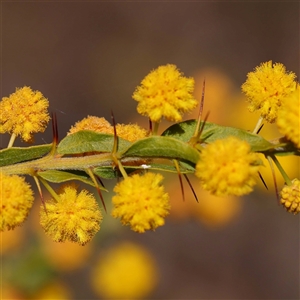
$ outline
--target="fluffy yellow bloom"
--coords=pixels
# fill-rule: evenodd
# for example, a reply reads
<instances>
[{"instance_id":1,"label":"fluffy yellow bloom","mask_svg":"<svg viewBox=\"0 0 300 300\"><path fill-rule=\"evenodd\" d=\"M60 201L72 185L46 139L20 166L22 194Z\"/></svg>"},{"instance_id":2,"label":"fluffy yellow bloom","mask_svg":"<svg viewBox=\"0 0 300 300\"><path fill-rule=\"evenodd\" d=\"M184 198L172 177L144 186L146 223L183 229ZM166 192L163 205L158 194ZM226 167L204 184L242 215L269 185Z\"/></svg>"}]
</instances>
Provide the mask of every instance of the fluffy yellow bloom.
<instances>
[{"instance_id":1,"label":"fluffy yellow bloom","mask_svg":"<svg viewBox=\"0 0 300 300\"><path fill-rule=\"evenodd\" d=\"M115 186L114 190L116 194L112 199L112 201L114 208L111 215L116 218L121 218L122 225L130 225L132 230L142 233L146 230L152 229L153 230L158 227L164 225L164 219L169 213L170 207L168 194L164 192L164 187L160 184L164 177L160 174L149 173L143 175L135 174L132 176L126 178Z\"/></svg>"},{"instance_id":2,"label":"fluffy yellow bloom","mask_svg":"<svg viewBox=\"0 0 300 300\"><path fill-rule=\"evenodd\" d=\"M116 131L118 136L122 138L131 142L134 142L147 136L147 131L136 124L117 124L116 127Z\"/></svg>"},{"instance_id":3,"label":"fluffy yellow bloom","mask_svg":"<svg viewBox=\"0 0 300 300\"><path fill-rule=\"evenodd\" d=\"M281 204L285 207L287 211L292 213L297 214L300 212L300 180L296 178L292 181L292 185L291 186L285 185L282 190L280 194L281 196L281 201L280 199Z\"/></svg>"},{"instance_id":4,"label":"fluffy yellow bloom","mask_svg":"<svg viewBox=\"0 0 300 300\"><path fill-rule=\"evenodd\" d=\"M70 130L68 134L71 134L81 130L89 130L97 132L102 133L114 134L114 129L106 119L102 117L101 118L93 116L89 116L76 123ZM136 124L116 124L116 131L118 136L122 138L131 142L138 140L147 136L147 131Z\"/></svg>"},{"instance_id":5,"label":"fluffy yellow bloom","mask_svg":"<svg viewBox=\"0 0 300 300\"><path fill-rule=\"evenodd\" d=\"M201 160L197 163L195 175L200 179L201 187L209 191L213 194L218 196L233 195L239 196L250 193L256 182L255 178L259 169L259 159L258 154L250 152L250 147L247 142L240 140L235 137L228 137L228 138L216 141L206 146L201 153Z\"/></svg>"},{"instance_id":6,"label":"fluffy yellow bloom","mask_svg":"<svg viewBox=\"0 0 300 300\"><path fill-rule=\"evenodd\" d=\"M29 184L25 182L24 178L16 175L9 176L2 173L0 173L0 231L8 230L12 229L21 224L25 221L29 213L29 211L32 206L34 198L33 193Z\"/></svg>"},{"instance_id":7,"label":"fluffy yellow bloom","mask_svg":"<svg viewBox=\"0 0 300 300\"><path fill-rule=\"evenodd\" d=\"M248 108L250 112L259 111L262 117L268 122L273 123L277 117L278 111L282 105L282 101L295 90L296 86L296 80L295 82L296 75L292 72L287 73L284 65L280 63L276 63L272 65L272 60L261 64L260 66L256 67L255 71L248 73L247 80L242 86L242 90L245 94L249 103Z\"/></svg>"},{"instance_id":8,"label":"fluffy yellow bloom","mask_svg":"<svg viewBox=\"0 0 300 300\"><path fill-rule=\"evenodd\" d=\"M141 115L148 116L153 122L159 122L164 117L168 120L177 122L182 121L182 113L190 111L196 107L198 103L194 98L192 94L194 89L194 79L185 77L182 74L176 67L175 65L169 64L167 65L161 66L151 72L142 80L141 85L137 87L132 98L138 102L137 110Z\"/></svg>"},{"instance_id":9,"label":"fluffy yellow bloom","mask_svg":"<svg viewBox=\"0 0 300 300\"><path fill-rule=\"evenodd\" d=\"M68 134L71 134L81 130L89 130L101 133L113 133L113 128L111 125L105 118L101 117L101 118L94 116L89 116L78 122L69 130Z\"/></svg>"},{"instance_id":10,"label":"fluffy yellow bloom","mask_svg":"<svg viewBox=\"0 0 300 300\"><path fill-rule=\"evenodd\" d=\"M158 272L156 264L152 256L142 247L132 243L124 242L123 243L111 249L102 255L101 256L94 269L92 275L92 285L96 293L105 299L140 299L146 297L155 288L158 278Z\"/></svg>"},{"instance_id":11,"label":"fluffy yellow bloom","mask_svg":"<svg viewBox=\"0 0 300 300\"><path fill-rule=\"evenodd\" d=\"M47 109L49 105L48 100L38 91L34 91L29 87L26 86L16 90L16 92L7 97L3 97L0 103L0 133L4 133L7 132L11 134L20 135L24 141L28 141L32 140L32 133L44 131L49 120L49 115Z\"/></svg>"},{"instance_id":12,"label":"fluffy yellow bloom","mask_svg":"<svg viewBox=\"0 0 300 300\"><path fill-rule=\"evenodd\" d=\"M285 98L283 105L280 109L278 113L277 124L279 131L283 134L290 140L300 149L300 89L298 84L296 91L291 94L288 98Z\"/></svg>"},{"instance_id":13,"label":"fluffy yellow bloom","mask_svg":"<svg viewBox=\"0 0 300 300\"><path fill-rule=\"evenodd\" d=\"M45 208L42 204L40 210L40 222L45 231L45 233L57 242L71 241L83 245L90 241L93 237L100 229L100 224L102 220L102 215L96 200L93 195L86 190L83 190L77 195L76 187L72 185L65 185L59 195L59 201L52 199L45 204Z\"/></svg>"}]
</instances>

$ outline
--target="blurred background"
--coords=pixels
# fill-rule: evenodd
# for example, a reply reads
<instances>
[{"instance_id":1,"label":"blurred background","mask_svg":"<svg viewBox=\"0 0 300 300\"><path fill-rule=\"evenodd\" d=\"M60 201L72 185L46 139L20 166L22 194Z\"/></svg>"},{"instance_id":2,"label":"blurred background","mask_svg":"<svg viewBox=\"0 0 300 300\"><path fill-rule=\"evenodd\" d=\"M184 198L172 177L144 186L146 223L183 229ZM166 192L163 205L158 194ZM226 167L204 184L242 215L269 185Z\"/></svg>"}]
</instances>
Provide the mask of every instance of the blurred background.
<instances>
[{"instance_id":1,"label":"blurred background","mask_svg":"<svg viewBox=\"0 0 300 300\"><path fill-rule=\"evenodd\" d=\"M50 102L50 110L57 114L60 139L64 137L71 125L90 114L109 119L112 109L117 123L135 122L147 128L148 120L136 113L136 103L131 97L136 87L151 70L167 63L175 64L186 76L195 78L196 84L195 96L200 100L203 80L206 79L205 112L210 111L209 121L224 125L253 130L259 116L248 113L240 87L249 72L261 63L271 60L282 63L299 76L299 2L251 2L245 1L225 2L101 1L30 1L1 1L1 97L7 97L18 87L29 86L34 90L39 90ZM160 299L299 299L299 265L299 217L287 213L277 203L270 169L266 162L265 178L269 191L260 182L253 194L240 198L213 198L197 188L197 180L191 180L200 200L198 205L186 184L186 200L182 201L177 177L166 175L166 190L171 194L172 208L165 226L144 234L135 233L112 218L109 214L105 215L101 230L89 245L83 247L74 245L52 243L42 232L38 219L40 200L38 196L27 222L20 228L1 235L1 279L2 299L106 299L114 297L101 288L101 272L96 270L104 262L116 261L114 249L121 249L125 242L147 256L153 267L144 269L143 260L136 262L136 271L149 285L140 293L133 290L131 298ZM123 269L113 264L109 267L115 276L112 286L114 292L125 285L132 268ZM291 178L300 177L299 159L282 158L281 161ZM35 144L51 143L51 126L50 125L44 134L36 134ZM276 129L269 125L263 128L261 135L271 139L279 135ZM2 135L0 147L6 147L9 137ZM116 181L108 181L104 183L111 191ZM113 193L103 195L108 206ZM196 113L185 115L185 119L196 118ZM285 183L277 175L279 189ZM126 250L123 256L120 260L128 261ZM14 145L27 146L22 141ZM136 282L135 287L141 287L142 283ZM170 124L162 123L162 129Z\"/></svg>"}]
</instances>

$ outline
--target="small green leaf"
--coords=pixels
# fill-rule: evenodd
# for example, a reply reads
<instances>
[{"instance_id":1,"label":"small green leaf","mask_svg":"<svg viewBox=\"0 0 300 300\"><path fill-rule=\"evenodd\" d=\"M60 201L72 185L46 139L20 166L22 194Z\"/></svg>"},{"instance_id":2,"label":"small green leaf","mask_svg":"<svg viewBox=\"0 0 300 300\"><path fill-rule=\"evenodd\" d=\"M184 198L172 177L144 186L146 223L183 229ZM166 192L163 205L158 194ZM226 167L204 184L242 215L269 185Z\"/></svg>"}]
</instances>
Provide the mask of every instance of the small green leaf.
<instances>
[{"instance_id":1,"label":"small green leaf","mask_svg":"<svg viewBox=\"0 0 300 300\"><path fill-rule=\"evenodd\" d=\"M211 143L217 140L226 138L230 136L234 136L249 143L252 151L257 152L263 152L275 148L276 146L258 135L254 134L242 129L230 127L222 126L209 122L205 122L204 128L202 133L200 137L202 143ZM171 126L163 132L162 136L167 136L172 137L185 142L188 142L193 136L196 128L197 122L196 120L189 120L179 123L175 124ZM203 121L202 124L203 127Z\"/></svg>"},{"instance_id":2,"label":"small green leaf","mask_svg":"<svg viewBox=\"0 0 300 300\"><path fill-rule=\"evenodd\" d=\"M60 154L77 154L91 152L111 152L113 148L114 140L114 136L110 134L99 133L92 131L86 130L82 130L67 136L60 142L57 148L57 152ZM128 141L118 137L118 151L122 151L128 148L132 144Z\"/></svg>"},{"instance_id":3,"label":"small green leaf","mask_svg":"<svg viewBox=\"0 0 300 300\"><path fill-rule=\"evenodd\" d=\"M47 144L45 145L38 146L24 147L13 147L6 149L0 150L0 167L3 166L10 165L26 161L37 159L45 155L50 152L52 145L53 144Z\"/></svg>"},{"instance_id":4,"label":"small green leaf","mask_svg":"<svg viewBox=\"0 0 300 300\"><path fill-rule=\"evenodd\" d=\"M127 151L123 153L122 157L129 157L158 158L162 158L175 159L193 163L196 164L199 159L199 152L188 144L176 139L171 137L161 136L153 136L139 140L130 146Z\"/></svg>"},{"instance_id":5,"label":"small green leaf","mask_svg":"<svg viewBox=\"0 0 300 300\"><path fill-rule=\"evenodd\" d=\"M70 172L54 170L49 170L45 171L42 171L38 172L38 176L50 182L55 183L60 183L72 180L78 180L92 186L95 186L93 182L90 178L85 172L79 171L74 171Z\"/></svg>"}]
</instances>

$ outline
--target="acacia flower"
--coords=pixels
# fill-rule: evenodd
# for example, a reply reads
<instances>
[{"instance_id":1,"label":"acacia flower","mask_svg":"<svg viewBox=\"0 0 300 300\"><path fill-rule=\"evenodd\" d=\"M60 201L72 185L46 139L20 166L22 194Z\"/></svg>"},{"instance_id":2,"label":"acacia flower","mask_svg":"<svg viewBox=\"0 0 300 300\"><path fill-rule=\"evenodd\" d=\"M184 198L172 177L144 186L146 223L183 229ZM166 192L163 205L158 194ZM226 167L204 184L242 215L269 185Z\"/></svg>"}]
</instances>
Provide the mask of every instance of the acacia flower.
<instances>
[{"instance_id":1,"label":"acacia flower","mask_svg":"<svg viewBox=\"0 0 300 300\"><path fill-rule=\"evenodd\" d=\"M289 97L285 98L283 105L280 109L278 113L277 124L279 131L283 134L290 140L300 149L300 89L298 84L296 91L293 92Z\"/></svg>"},{"instance_id":2,"label":"acacia flower","mask_svg":"<svg viewBox=\"0 0 300 300\"><path fill-rule=\"evenodd\" d=\"M83 245L90 241L93 237L100 229L100 224L102 220L102 215L96 200L93 195L86 190L83 190L78 194L75 186L71 185L65 185L59 193L59 201L52 199L44 204L46 205L41 205L40 216L41 217L40 222L45 231L45 233L57 242L71 241Z\"/></svg>"},{"instance_id":3,"label":"acacia flower","mask_svg":"<svg viewBox=\"0 0 300 300\"><path fill-rule=\"evenodd\" d=\"M118 136L122 138L131 142L134 142L147 136L147 131L143 128L136 124L117 124L116 127L116 131Z\"/></svg>"},{"instance_id":4,"label":"acacia flower","mask_svg":"<svg viewBox=\"0 0 300 300\"><path fill-rule=\"evenodd\" d=\"M292 72L286 72L286 69L284 65L280 63L276 63L272 65L272 61L268 61L257 67L254 72L248 73L246 82L242 86L242 90L245 94L249 103L248 109L251 112L258 110L263 118L272 124L277 118L278 111L282 105L282 101L296 89L296 80L295 82L296 75Z\"/></svg>"},{"instance_id":5,"label":"acacia flower","mask_svg":"<svg viewBox=\"0 0 300 300\"><path fill-rule=\"evenodd\" d=\"M16 92L7 97L3 97L0 103L0 133L8 132L17 136L20 135L24 141L28 141L32 140L32 133L44 131L50 118L47 109L49 105L48 100L38 91L34 91L29 87L26 86L16 90Z\"/></svg>"},{"instance_id":6,"label":"acacia flower","mask_svg":"<svg viewBox=\"0 0 300 300\"><path fill-rule=\"evenodd\" d=\"M101 117L101 118L94 116L88 116L80 121L76 122L74 126L73 125L67 134L71 134L81 130L89 130L101 133L113 133L113 128L111 125L105 118Z\"/></svg>"},{"instance_id":7,"label":"acacia flower","mask_svg":"<svg viewBox=\"0 0 300 300\"><path fill-rule=\"evenodd\" d=\"M117 194L111 199L114 206L112 213L113 218L121 218L122 225L130 225L132 230L142 233L146 230L152 229L153 230L160 226L164 225L164 219L169 213L170 207L168 194L164 192L164 187L160 184L164 177L160 174L155 174L150 172L143 175L135 174L132 176L126 178L115 186L114 191Z\"/></svg>"},{"instance_id":8,"label":"acacia flower","mask_svg":"<svg viewBox=\"0 0 300 300\"><path fill-rule=\"evenodd\" d=\"M282 190L280 194L281 198L280 200L281 204L285 207L287 211L292 213L297 214L300 212L300 180L296 178L292 181L292 185L285 185Z\"/></svg>"},{"instance_id":9,"label":"acacia flower","mask_svg":"<svg viewBox=\"0 0 300 300\"><path fill-rule=\"evenodd\" d=\"M146 297L154 289L158 279L158 270L154 259L148 251L141 246L128 242L124 242L110 249L105 253L101 255L99 260L96 264L92 274L92 285L95 291L100 296L106 299L140 299Z\"/></svg>"},{"instance_id":10,"label":"acacia flower","mask_svg":"<svg viewBox=\"0 0 300 300\"><path fill-rule=\"evenodd\" d=\"M235 137L229 137L225 139L218 140L206 146L201 152L201 158L197 164L195 175L200 179L200 183L203 188L218 196L233 195L239 196L250 193L256 182L255 178L259 169L259 159L258 154L250 152L250 144Z\"/></svg>"},{"instance_id":11,"label":"acacia flower","mask_svg":"<svg viewBox=\"0 0 300 300\"><path fill-rule=\"evenodd\" d=\"M89 116L78 122L70 129L68 134L71 134L81 130L89 130L100 133L114 134L114 128L105 118L101 117L101 118L93 116ZM118 136L122 138L131 142L138 140L147 136L147 131L136 124L116 124L116 131Z\"/></svg>"},{"instance_id":12,"label":"acacia flower","mask_svg":"<svg viewBox=\"0 0 300 300\"><path fill-rule=\"evenodd\" d=\"M170 64L161 66L151 72L142 80L141 85L137 87L132 98L138 102L137 110L141 115L148 116L153 122L159 122L163 116L168 120L177 122L182 121L182 114L186 112L190 111L196 107L198 103L194 98L192 94L194 89L194 79L185 77L183 75L176 67L175 65Z\"/></svg>"},{"instance_id":13,"label":"acacia flower","mask_svg":"<svg viewBox=\"0 0 300 300\"><path fill-rule=\"evenodd\" d=\"M26 219L32 206L34 200L33 193L29 184L25 182L24 178L16 175L9 176L2 173L0 173L0 231L9 230L13 229L17 226L21 225Z\"/></svg>"}]
</instances>

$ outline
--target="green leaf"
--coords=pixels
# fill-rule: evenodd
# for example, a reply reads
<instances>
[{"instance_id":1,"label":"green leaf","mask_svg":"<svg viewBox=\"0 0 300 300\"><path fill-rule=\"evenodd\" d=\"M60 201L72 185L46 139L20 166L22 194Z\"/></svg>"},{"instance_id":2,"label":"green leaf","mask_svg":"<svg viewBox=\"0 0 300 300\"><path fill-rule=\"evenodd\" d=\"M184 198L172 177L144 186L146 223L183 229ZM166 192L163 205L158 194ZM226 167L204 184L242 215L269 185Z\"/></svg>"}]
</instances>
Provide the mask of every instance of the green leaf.
<instances>
[{"instance_id":1,"label":"green leaf","mask_svg":"<svg viewBox=\"0 0 300 300\"><path fill-rule=\"evenodd\" d=\"M199 152L188 144L176 139L171 137L161 136L153 136L139 140L130 146L127 151L123 153L122 157L129 157L158 158L162 158L175 159L193 163L196 164L199 159Z\"/></svg>"},{"instance_id":2,"label":"green leaf","mask_svg":"<svg viewBox=\"0 0 300 300\"><path fill-rule=\"evenodd\" d=\"M45 145L38 146L24 147L13 147L6 149L0 150L0 167L8 165L10 165L22 162L37 159L45 155L50 152L52 145L53 144L47 144Z\"/></svg>"},{"instance_id":3,"label":"green leaf","mask_svg":"<svg viewBox=\"0 0 300 300\"><path fill-rule=\"evenodd\" d=\"M205 122L204 128L200 138L202 143L211 143L217 140L226 138L230 136L234 136L249 143L252 151L257 152L263 152L277 147L259 135L253 134L245 130L237 128L222 126L209 122ZM193 136L196 128L197 122L196 120L189 120L179 123L175 124L171 126L163 132L162 136L167 136L172 137L185 142L188 142ZM203 122L201 124L203 127Z\"/></svg>"},{"instance_id":4,"label":"green leaf","mask_svg":"<svg viewBox=\"0 0 300 300\"><path fill-rule=\"evenodd\" d=\"M92 186L95 186L93 182L90 178L85 172L79 171L68 172L64 171L52 170L45 170L47 171L42 171L38 172L38 176L46 180L47 181L54 183L60 183L72 180L78 180Z\"/></svg>"},{"instance_id":5,"label":"green leaf","mask_svg":"<svg viewBox=\"0 0 300 300\"><path fill-rule=\"evenodd\" d=\"M60 142L57 148L57 152L60 154L77 154L91 152L101 152L99 153L108 152L112 152L114 143L114 136L110 134L99 133L92 131L86 130L82 130L67 136ZM128 141L118 137L118 151L122 151L128 148L132 144Z\"/></svg>"}]
</instances>

